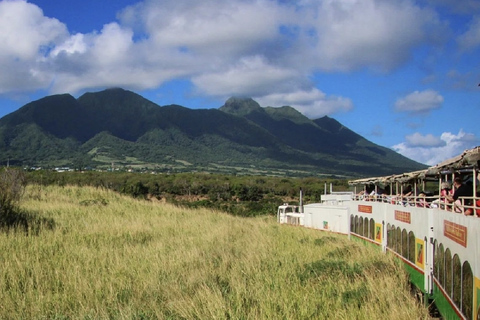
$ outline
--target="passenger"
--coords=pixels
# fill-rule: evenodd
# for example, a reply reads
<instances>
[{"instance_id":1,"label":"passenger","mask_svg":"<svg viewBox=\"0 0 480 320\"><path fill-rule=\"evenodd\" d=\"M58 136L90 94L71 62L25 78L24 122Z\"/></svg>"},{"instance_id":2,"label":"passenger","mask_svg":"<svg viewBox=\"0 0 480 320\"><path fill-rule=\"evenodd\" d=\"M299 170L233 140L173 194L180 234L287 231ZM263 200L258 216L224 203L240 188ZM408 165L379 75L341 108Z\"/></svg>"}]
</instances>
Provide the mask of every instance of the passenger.
<instances>
[{"instance_id":1,"label":"passenger","mask_svg":"<svg viewBox=\"0 0 480 320\"><path fill-rule=\"evenodd\" d=\"M375 195L375 186L373 184L369 184L371 185L366 186L365 191L365 200L368 201L372 201Z\"/></svg>"},{"instance_id":2,"label":"passenger","mask_svg":"<svg viewBox=\"0 0 480 320\"><path fill-rule=\"evenodd\" d=\"M384 192L382 196L383 202L387 202L387 203L391 202L392 198L390 185L386 185L384 189Z\"/></svg>"},{"instance_id":3,"label":"passenger","mask_svg":"<svg viewBox=\"0 0 480 320\"><path fill-rule=\"evenodd\" d=\"M467 208L465 211L465 215L474 215L474 211L478 218L479 216L480 218L480 191L476 193L476 199L474 208Z\"/></svg>"},{"instance_id":4,"label":"passenger","mask_svg":"<svg viewBox=\"0 0 480 320\"><path fill-rule=\"evenodd\" d=\"M402 198L403 196L403 205L407 205L407 203L411 205L414 205L412 199L414 200L413 196L414 197L419 194L419 192L418 188L415 189L415 193L413 187L410 183L403 191Z\"/></svg>"},{"instance_id":5,"label":"passenger","mask_svg":"<svg viewBox=\"0 0 480 320\"><path fill-rule=\"evenodd\" d=\"M451 186L450 182L442 182L441 186L441 190L440 197L442 203L440 205L441 209L447 209L449 208L448 205L444 205L449 203L447 196L453 196L454 192L451 187Z\"/></svg>"},{"instance_id":6,"label":"passenger","mask_svg":"<svg viewBox=\"0 0 480 320\"><path fill-rule=\"evenodd\" d=\"M473 195L473 188L468 186L465 184L463 184L462 178L458 177L457 176L454 180L454 184L455 190L454 194L452 196L448 196L446 197L449 203L453 203L454 204L455 212L459 213L463 213L463 206L466 205L470 205L471 201L468 199L464 199L464 203L462 203L462 199L458 199L461 197L472 197Z\"/></svg>"},{"instance_id":7,"label":"passenger","mask_svg":"<svg viewBox=\"0 0 480 320\"><path fill-rule=\"evenodd\" d=\"M477 217L480 217L480 191L476 193L476 199L477 197L476 202L476 211L475 209ZM480 176L480 173L479 174Z\"/></svg>"},{"instance_id":8,"label":"passenger","mask_svg":"<svg viewBox=\"0 0 480 320\"><path fill-rule=\"evenodd\" d=\"M428 208L430 207L430 205L427 201L425 192L421 192L418 196L416 203L417 207L421 207Z\"/></svg>"}]
</instances>

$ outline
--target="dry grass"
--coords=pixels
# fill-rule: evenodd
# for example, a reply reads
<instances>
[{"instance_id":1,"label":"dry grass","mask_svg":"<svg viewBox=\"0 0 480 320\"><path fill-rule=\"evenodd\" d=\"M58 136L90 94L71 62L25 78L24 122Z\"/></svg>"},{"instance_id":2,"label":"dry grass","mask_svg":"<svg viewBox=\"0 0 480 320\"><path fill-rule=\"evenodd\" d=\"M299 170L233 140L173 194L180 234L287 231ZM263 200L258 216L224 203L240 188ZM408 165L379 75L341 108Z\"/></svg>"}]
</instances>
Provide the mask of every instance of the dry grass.
<instances>
[{"instance_id":1,"label":"dry grass","mask_svg":"<svg viewBox=\"0 0 480 320\"><path fill-rule=\"evenodd\" d=\"M0 232L0 319L328 319L428 319L427 311L416 303L408 292L406 275L397 263L377 250L349 241L346 237L305 229L278 225L272 217L247 219L205 210L187 210L163 204L135 200L107 191L93 188L29 186L23 202L24 209L55 221L55 229L42 231L36 235L28 235L21 231Z\"/></svg>"}]
</instances>

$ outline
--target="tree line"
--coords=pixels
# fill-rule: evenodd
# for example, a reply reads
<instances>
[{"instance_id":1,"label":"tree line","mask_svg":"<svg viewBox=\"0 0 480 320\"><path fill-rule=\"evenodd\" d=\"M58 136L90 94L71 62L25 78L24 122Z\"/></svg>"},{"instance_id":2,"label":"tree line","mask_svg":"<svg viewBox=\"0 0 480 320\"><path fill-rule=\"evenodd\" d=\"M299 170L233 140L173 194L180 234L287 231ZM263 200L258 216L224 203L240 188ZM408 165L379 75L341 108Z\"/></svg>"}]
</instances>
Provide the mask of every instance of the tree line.
<instances>
[{"instance_id":1,"label":"tree line","mask_svg":"<svg viewBox=\"0 0 480 320\"><path fill-rule=\"evenodd\" d=\"M122 172L97 172L93 171L79 172L60 172L41 170L27 173L28 182L43 185L55 184L60 186L65 185L92 186L108 189L137 198L161 200L188 207L206 207L222 210L235 215L248 216L275 214L278 206L287 201L298 201L300 188L302 188L305 202L316 202L320 201L326 185L333 184L336 190L348 190L347 180L328 178L323 179L314 177L304 178L253 176L240 176L204 173L147 174Z\"/></svg>"}]
</instances>

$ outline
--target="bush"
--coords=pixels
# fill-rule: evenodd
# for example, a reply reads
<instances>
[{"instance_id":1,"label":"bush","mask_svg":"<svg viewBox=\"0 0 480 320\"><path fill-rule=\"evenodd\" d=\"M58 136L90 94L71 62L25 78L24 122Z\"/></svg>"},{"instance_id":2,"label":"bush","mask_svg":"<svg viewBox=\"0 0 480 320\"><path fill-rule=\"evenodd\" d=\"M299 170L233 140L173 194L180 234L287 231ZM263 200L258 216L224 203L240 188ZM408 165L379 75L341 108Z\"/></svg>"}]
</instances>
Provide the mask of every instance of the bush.
<instances>
[{"instance_id":1,"label":"bush","mask_svg":"<svg viewBox=\"0 0 480 320\"><path fill-rule=\"evenodd\" d=\"M0 172L0 221L5 221L5 218L10 215L17 211L19 201L25 190L26 183L26 179L25 174L21 171L14 169L6 168Z\"/></svg>"},{"instance_id":2,"label":"bush","mask_svg":"<svg viewBox=\"0 0 480 320\"><path fill-rule=\"evenodd\" d=\"M40 217L34 213L26 212L20 209L19 204L21 198L24 193L27 182L26 175L21 171L15 169L7 168L0 171L0 228L18 228L33 234L38 234L42 228L52 229L56 226L54 220Z\"/></svg>"}]
</instances>

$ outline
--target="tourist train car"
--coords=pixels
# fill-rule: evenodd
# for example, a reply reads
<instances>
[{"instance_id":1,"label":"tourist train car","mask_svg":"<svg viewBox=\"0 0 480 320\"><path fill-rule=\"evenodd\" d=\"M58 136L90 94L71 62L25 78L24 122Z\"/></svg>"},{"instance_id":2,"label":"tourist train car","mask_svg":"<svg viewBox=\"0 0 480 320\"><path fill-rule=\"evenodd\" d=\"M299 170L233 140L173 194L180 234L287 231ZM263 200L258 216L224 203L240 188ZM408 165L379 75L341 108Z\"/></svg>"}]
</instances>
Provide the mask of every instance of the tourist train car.
<instances>
[{"instance_id":1,"label":"tourist train car","mask_svg":"<svg viewBox=\"0 0 480 320\"><path fill-rule=\"evenodd\" d=\"M348 181L352 188L351 192L331 192L322 196L321 203L303 205L302 200L298 206L285 204L277 209L278 223L291 224L327 231L335 232L376 245L385 252L393 254L404 262L412 283L423 292L426 299L433 302L445 319L480 319L480 198L477 192L480 176L480 147L475 147L458 156L424 170L404 174ZM454 201L449 197L444 195L443 187L453 182L460 177L464 188L471 188L470 196L460 197Z\"/></svg>"}]
</instances>

